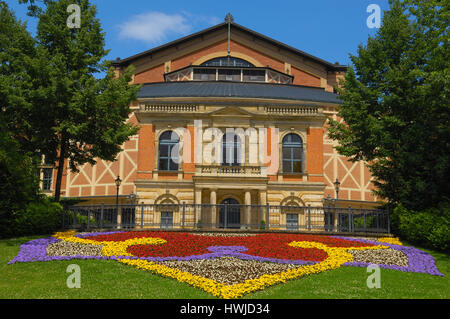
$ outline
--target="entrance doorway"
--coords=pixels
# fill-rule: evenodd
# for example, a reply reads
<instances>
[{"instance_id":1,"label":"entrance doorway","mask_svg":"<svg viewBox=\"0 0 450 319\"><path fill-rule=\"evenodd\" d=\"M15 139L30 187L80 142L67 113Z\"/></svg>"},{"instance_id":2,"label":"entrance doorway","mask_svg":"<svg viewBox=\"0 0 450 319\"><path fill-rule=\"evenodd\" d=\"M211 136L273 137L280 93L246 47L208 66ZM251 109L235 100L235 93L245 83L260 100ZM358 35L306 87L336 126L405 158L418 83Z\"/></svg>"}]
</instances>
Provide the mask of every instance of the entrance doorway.
<instances>
[{"instance_id":1,"label":"entrance doorway","mask_svg":"<svg viewBox=\"0 0 450 319\"><path fill-rule=\"evenodd\" d=\"M289 230L298 230L298 214L295 214L289 213L287 214L286 215L286 229Z\"/></svg>"},{"instance_id":2,"label":"entrance doorway","mask_svg":"<svg viewBox=\"0 0 450 319\"><path fill-rule=\"evenodd\" d=\"M165 228L165 229L169 228L173 228L173 212L169 212L165 211L167 212L161 212L161 228Z\"/></svg>"},{"instance_id":3,"label":"entrance doorway","mask_svg":"<svg viewBox=\"0 0 450 319\"><path fill-rule=\"evenodd\" d=\"M219 213L219 228L240 228L240 209L241 207L238 201L232 198L227 198L221 202Z\"/></svg>"}]
</instances>

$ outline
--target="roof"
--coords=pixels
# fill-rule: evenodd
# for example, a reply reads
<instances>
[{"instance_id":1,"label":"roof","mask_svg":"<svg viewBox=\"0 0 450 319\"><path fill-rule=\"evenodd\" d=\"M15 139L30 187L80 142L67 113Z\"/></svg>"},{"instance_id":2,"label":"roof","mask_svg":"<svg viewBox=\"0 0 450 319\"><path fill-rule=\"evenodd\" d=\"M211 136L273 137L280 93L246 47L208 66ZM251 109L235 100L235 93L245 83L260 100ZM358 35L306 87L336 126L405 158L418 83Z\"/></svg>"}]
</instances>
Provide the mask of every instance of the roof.
<instances>
[{"instance_id":1,"label":"roof","mask_svg":"<svg viewBox=\"0 0 450 319\"><path fill-rule=\"evenodd\" d=\"M138 93L138 98L154 98L173 97L177 98L194 97L221 97L270 99L279 99L305 101L340 104L342 103L337 94L325 91L323 88L305 87L305 86L264 83L235 82L225 81L189 81L183 82L161 82L144 84Z\"/></svg>"},{"instance_id":2,"label":"roof","mask_svg":"<svg viewBox=\"0 0 450 319\"><path fill-rule=\"evenodd\" d=\"M125 66L140 58L151 55L157 52L180 44L195 38L202 37L207 34L218 30L222 28L227 28L228 24L224 22L193 34L183 37L165 44L143 52L124 59L118 59L112 62L114 66ZM255 37L269 42L276 46L284 49L296 54L313 60L320 64L325 65L329 70L338 71L346 71L348 67L344 65L334 64L314 56L278 41L254 31L236 23L232 22L231 27L250 34Z\"/></svg>"}]
</instances>

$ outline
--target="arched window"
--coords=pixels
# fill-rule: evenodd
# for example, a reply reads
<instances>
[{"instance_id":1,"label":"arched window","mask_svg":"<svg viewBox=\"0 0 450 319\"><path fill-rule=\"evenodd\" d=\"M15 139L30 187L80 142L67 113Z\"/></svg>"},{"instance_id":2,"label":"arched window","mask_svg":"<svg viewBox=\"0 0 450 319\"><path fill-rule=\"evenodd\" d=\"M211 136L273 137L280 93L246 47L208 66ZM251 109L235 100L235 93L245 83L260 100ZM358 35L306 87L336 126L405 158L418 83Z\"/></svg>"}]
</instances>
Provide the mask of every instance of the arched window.
<instances>
[{"instance_id":1,"label":"arched window","mask_svg":"<svg viewBox=\"0 0 450 319\"><path fill-rule=\"evenodd\" d=\"M302 157L303 149L301 137L296 134L290 133L285 136L282 141L282 168L284 173L302 173Z\"/></svg>"},{"instance_id":2,"label":"arched window","mask_svg":"<svg viewBox=\"0 0 450 319\"><path fill-rule=\"evenodd\" d=\"M236 166L240 165L241 159L241 143L240 139L238 135L234 133L227 133L223 135L222 144L222 165L229 166Z\"/></svg>"},{"instance_id":3,"label":"arched window","mask_svg":"<svg viewBox=\"0 0 450 319\"><path fill-rule=\"evenodd\" d=\"M207 61L201 64L203 66L225 66L244 67L254 67L254 65L245 60L239 58L231 57L218 57Z\"/></svg>"},{"instance_id":4,"label":"arched window","mask_svg":"<svg viewBox=\"0 0 450 319\"><path fill-rule=\"evenodd\" d=\"M178 157L178 149L179 137L175 132L171 131L167 131L160 135L159 142L159 153L158 170L167 171L177 171L178 169L179 158Z\"/></svg>"}]
</instances>

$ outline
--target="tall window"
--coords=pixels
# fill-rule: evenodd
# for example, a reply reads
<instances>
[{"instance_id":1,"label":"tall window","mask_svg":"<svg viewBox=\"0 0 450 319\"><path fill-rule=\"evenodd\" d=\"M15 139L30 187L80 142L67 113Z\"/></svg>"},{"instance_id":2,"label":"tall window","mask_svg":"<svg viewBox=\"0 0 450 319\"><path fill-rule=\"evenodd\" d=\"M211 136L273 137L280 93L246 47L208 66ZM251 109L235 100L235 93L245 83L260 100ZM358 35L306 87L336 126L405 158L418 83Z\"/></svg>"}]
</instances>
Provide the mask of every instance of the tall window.
<instances>
[{"instance_id":1,"label":"tall window","mask_svg":"<svg viewBox=\"0 0 450 319\"><path fill-rule=\"evenodd\" d=\"M51 190L52 182L53 168L43 168L43 176L42 185L42 189L46 191Z\"/></svg>"},{"instance_id":2,"label":"tall window","mask_svg":"<svg viewBox=\"0 0 450 319\"><path fill-rule=\"evenodd\" d=\"M223 135L222 144L222 165L229 166L236 166L240 165L241 157L241 144L240 139L238 135L234 133L227 133Z\"/></svg>"},{"instance_id":3,"label":"tall window","mask_svg":"<svg viewBox=\"0 0 450 319\"><path fill-rule=\"evenodd\" d=\"M178 171L178 149L179 137L175 132L171 131L166 131L160 136L159 143L159 164L158 169L164 171Z\"/></svg>"},{"instance_id":4,"label":"tall window","mask_svg":"<svg viewBox=\"0 0 450 319\"><path fill-rule=\"evenodd\" d=\"M284 173L302 173L302 156L303 150L302 141L300 137L296 134L291 133L285 136L282 141L282 168Z\"/></svg>"}]
</instances>

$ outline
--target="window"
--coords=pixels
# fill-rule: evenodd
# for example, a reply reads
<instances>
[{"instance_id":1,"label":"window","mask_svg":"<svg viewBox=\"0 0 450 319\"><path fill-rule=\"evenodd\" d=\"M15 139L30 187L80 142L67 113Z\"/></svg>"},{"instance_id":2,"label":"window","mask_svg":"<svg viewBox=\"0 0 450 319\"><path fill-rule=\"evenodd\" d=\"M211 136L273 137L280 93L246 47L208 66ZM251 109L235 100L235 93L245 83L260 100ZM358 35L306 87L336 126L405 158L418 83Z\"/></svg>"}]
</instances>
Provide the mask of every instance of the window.
<instances>
[{"instance_id":1,"label":"window","mask_svg":"<svg viewBox=\"0 0 450 319\"><path fill-rule=\"evenodd\" d=\"M222 165L229 166L236 166L240 165L241 159L241 144L240 139L238 135L234 133L227 133L223 135L222 144Z\"/></svg>"},{"instance_id":2,"label":"window","mask_svg":"<svg viewBox=\"0 0 450 319\"><path fill-rule=\"evenodd\" d=\"M195 68L194 71L193 79L199 81L212 81L216 80L216 69L205 69Z\"/></svg>"},{"instance_id":3,"label":"window","mask_svg":"<svg viewBox=\"0 0 450 319\"><path fill-rule=\"evenodd\" d=\"M178 154L178 149L179 137L175 132L171 131L166 131L160 136L159 143L159 162L158 169L164 171L178 171L178 161L179 163Z\"/></svg>"},{"instance_id":4,"label":"window","mask_svg":"<svg viewBox=\"0 0 450 319\"><path fill-rule=\"evenodd\" d=\"M214 58L205 62L200 65L205 66L226 66L245 67L254 67L254 65L245 60L239 58L229 57L217 57L219 58Z\"/></svg>"},{"instance_id":5,"label":"window","mask_svg":"<svg viewBox=\"0 0 450 319\"><path fill-rule=\"evenodd\" d=\"M48 191L51 190L52 182L53 168L43 168L43 184L42 188L44 191Z\"/></svg>"},{"instance_id":6,"label":"window","mask_svg":"<svg viewBox=\"0 0 450 319\"><path fill-rule=\"evenodd\" d=\"M284 173L302 173L302 155L303 151L302 142L301 138L296 134L291 133L287 135L283 138L282 145L282 169Z\"/></svg>"},{"instance_id":7,"label":"window","mask_svg":"<svg viewBox=\"0 0 450 319\"><path fill-rule=\"evenodd\" d=\"M260 82L264 82L265 80L265 71L263 70L243 70L243 81L248 82L248 81L252 82L255 81Z\"/></svg>"},{"instance_id":8,"label":"window","mask_svg":"<svg viewBox=\"0 0 450 319\"><path fill-rule=\"evenodd\" d=\"M229 81L240 81L241 79L241 72L240 70L228 69L219 69L218 72L218 80Z\"/></svg>"}]
</instances>

